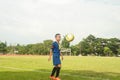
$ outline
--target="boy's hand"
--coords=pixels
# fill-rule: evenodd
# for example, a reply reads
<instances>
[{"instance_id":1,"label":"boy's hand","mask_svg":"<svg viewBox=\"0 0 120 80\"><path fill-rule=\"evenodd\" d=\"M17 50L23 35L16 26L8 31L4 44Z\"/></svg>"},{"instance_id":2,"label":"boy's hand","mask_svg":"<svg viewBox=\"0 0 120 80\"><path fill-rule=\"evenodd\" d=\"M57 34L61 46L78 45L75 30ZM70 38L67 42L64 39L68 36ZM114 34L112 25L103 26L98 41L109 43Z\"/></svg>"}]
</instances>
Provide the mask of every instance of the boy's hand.
<instances>
[{"instance_id":1,"label":"boy's hand","mask_svg":"<svg viewBox=\"0 0 120 80\"><path fill-rule=\"evenodd\" d=\"M63 55L61 59L64 60Z\"/></svg>"},{"instance_id":2,"label":"boy's hand","mask_svg":"<svg viewBox=\"0 0 120 80\"><path fill-rule=\"evenodd\" d=\"M48 61L51 61L51 57L50 58L49 56Z\"/></svg>"}]
</instances>

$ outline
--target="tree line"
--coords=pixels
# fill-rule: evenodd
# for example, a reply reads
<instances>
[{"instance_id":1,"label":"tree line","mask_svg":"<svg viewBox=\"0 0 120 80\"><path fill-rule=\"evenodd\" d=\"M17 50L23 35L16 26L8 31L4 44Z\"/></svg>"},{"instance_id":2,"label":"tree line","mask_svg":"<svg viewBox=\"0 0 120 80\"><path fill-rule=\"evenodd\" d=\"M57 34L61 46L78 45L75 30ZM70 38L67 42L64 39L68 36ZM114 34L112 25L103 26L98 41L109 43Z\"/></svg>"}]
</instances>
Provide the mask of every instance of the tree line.
<instances>
[{"instance_id":1,"label":"tree line","mask_svg":"<svg viewBox=\"0 0 120 80\"><path fill-rule=\"evenodd\" d=\"M61 43L61 48L70 48L71 50L72 55L76 56L80 55L85 56L91 55L96 56L116 56L120 55L120 39L116 38L98 38L92 35L89 35L89 36L83 39L78 44L74 45L71 45L70 47L70 43L66 41L66 39L64 38ZM32 44L24 45L19 45L21 44L13 45L7 45L7 42L0 42L0 54L13 54L28 55L48 55L52 44L54 42L51 40L45 40L41 43Z\"/></svg>"},{"instance_id":2,"label":"tree line","mask_svg":"<svg viewBox=\"0 0 120 80\"><path fill-rule=\"evenodd\" d=\"M88 55L103 56L116 56L120 55L120 39L116 38L109 38L111 39L103 38L98 38L92 35L90 35L86 38L85 38L77 44L72 46L71 47L73 55L82 55L86 56Z\"/></svg>"}]
</instances>

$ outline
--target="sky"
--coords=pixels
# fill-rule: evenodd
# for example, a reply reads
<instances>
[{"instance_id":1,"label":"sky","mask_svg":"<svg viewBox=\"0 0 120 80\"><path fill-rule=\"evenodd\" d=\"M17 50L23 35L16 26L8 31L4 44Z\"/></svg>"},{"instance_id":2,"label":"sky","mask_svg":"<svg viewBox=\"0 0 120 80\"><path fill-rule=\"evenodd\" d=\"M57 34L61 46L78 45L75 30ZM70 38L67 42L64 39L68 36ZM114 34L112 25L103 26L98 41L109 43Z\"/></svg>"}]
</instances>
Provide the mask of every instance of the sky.
<instances>
[{"instance_id":1,"label":"sky","mask_svg":"<svg viewBox=\"0 0 120 80\"><path fill-rule=\"evenodd\" d=\"M43 40L50 39L54 40L54 34L59 33L63 36L68 33L73 33L75 36L75 40L71 43L76 44L86 37L90 34L92 34L96 36L97 37L110 38L115 37L120 38L120 0L0 0L0 41L7 41L9 45L10 44L18 44L16 43L23 44L29 44L42 42Z\"/></svg>"}]
</instances>

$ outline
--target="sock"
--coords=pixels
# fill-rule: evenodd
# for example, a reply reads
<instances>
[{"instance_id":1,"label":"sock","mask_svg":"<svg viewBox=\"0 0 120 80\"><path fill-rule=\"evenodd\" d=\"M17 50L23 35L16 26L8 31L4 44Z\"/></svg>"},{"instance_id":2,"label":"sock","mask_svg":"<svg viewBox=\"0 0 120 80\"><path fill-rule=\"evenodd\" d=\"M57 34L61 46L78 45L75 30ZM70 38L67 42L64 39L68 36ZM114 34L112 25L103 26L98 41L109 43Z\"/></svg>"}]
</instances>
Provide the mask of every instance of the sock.
<instances>
[{"instance_id":1,"label":"sock","mask_svg":"<svg viewBox=\"0 0 120 80\"><path fill-rule=\"evenodd\" d=\"M58 67L57 66L56 77L59 77L60 71L60 69L62 68Z\"/></svg>"},{"instance_id":2,"label":"sock","mask_svg":"<svg viewBox=\"0 0 120 80\"><path fill-rule=\"evenodd\" d=\"M52 71L51 76L55 76L54 75L57 69L57 67L54 67Z\"/></svg>"}]
</instances>

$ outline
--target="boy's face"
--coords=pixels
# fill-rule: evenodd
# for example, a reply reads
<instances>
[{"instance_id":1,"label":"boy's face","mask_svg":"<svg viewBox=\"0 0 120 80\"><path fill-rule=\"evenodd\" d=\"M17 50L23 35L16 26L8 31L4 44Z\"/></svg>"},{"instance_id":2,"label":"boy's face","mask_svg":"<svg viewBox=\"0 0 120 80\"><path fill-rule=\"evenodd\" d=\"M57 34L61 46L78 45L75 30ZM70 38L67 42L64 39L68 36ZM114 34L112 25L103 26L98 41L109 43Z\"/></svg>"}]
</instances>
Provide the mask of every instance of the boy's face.
<instances>
[{"instance_id":1,"label":"boy's face","mask_svg":"<svg viewBox=\"0 0 120 80\"><path fill-rule=\"evenodd\" d=\"M57 41L59 42L61 39L61 35L57 35L56 38Z\"/></svg>"}]
</instances>

